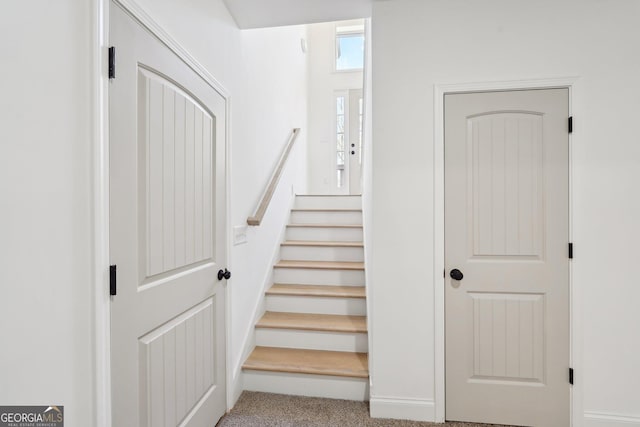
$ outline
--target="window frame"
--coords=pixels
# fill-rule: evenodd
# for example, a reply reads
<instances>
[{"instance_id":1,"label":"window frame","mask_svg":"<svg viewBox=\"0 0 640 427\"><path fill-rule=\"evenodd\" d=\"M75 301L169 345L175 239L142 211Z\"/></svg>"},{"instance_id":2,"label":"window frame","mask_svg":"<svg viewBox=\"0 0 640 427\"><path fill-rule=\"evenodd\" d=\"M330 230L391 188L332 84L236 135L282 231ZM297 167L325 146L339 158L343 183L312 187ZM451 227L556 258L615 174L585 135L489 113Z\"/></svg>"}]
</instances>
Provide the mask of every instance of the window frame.
<instances>
[{"instance_id":1,"label":"window frame","mask_svg":"<svg viewBox=\"0 0 640 427\"><path fill-rule=\"evenodd\" d=\"M334 52L333 71L336 73L342 73L363 72L364 68L364 51L363 54L363 66L359 68L338 69L338 60L339 44L339 40L341 36L362 36L364 41L365 33L364 28L364 24L357 24L355 25L336 25L334 33Z\"/></svg>"},{"instance_id":2,"label":"window frame","mask_svg":"<svg viewBox=\"0 0 640 427\"><path fill-rule=\"evenodd\" d=\"M349 188L345 185L348 181L349 167L350 158L348 149L350 144L349 137L349 90L336 90L333 94L332 122L333 124L332 149L333 179L333 188L339 192L348 192ZM343 111L344 121L343 133L344 149L344 163L341 168L338 165L337 135L338 121L337 100L342 97L344 101ZM337 170L342 170L342 185L338 187L339 181L337 175Z\"/></svg>"}]
</instances>

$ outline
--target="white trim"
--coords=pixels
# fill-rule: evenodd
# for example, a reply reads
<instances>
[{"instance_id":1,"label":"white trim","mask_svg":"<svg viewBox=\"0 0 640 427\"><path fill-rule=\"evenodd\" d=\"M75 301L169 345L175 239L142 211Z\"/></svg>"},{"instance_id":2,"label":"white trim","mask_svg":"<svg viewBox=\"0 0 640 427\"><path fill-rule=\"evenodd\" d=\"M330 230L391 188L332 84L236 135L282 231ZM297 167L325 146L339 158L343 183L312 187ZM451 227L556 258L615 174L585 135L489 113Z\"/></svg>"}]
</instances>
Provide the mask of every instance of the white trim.
<instances>
[{"instance_id":1,"label":"white trim","mask_svg":"<svg viewBox=\"0 0 640 427\"><path fill-rule=\"evenodd\" d=\"M232 257L232 231L230 226L231 218L231 167L232 163L231 126L231 97L223 95L225 99L226 131L225 151L226 157L225 173L226 189L226 239L227 261L228 269L233 272L234 268ZM229 291L229 285L233 285L233 276L225 282L225 337L226 353L225 357L226 385L226 405L227 411L231 410L236 400L232 373L231 358L231 326L232 322L231 311L232 306L231 295Z\"/></svg>"},{"instance_id":2,"label":"white trim","mask_svg":"<svg viewBox=\"0 0 640 427\"><path fill-rule=\"evenodd\" d=\"M349 137L350 123L349 119L350 111L350 97L349 95L350 89L335 89L333 93L332 121L333 125L332 127L333 131L332 135L331 152L333 170L332 174L333 190L336 194L345 195L350 195L350 168L348 150L350 142ZM344 115L344 127L343 131L344 139L344 162L342 186L338 187L337 173L338 168L337 159L337 99L341 97L344 98L343 117Z\"/></svg>"},{"instance_id":3,"label":"white trim","mask_svg":"<svg viewBox=\"0 0 640 427\"><path fill-rule=\"evenodd\" d=\"M333 35L334 41L333 64L333 73L341 73L364 72L364 55L363 58L363 67L361 68L337 69L338 55L337 57L339 43L338 38L341 36L347 36L360 35L365 36L365 29L364 18L360 19L352 20L349 21L362 21L362 24L345 25L345 22L339 22L335 24ZM337 31L340 28L350 28L349 30Z\"/></svg>"},{"instance_id":4,"label":"white trim","mask_svg":"<svg viewBox=\"0 0 640 427\"><path fill-rule=\"evenodd\" d=\"M434 238L434 326L435 418L435 422L444 422L445 418L445 325L444 276L438 273L445 270L444 253L444 100L444 95L448 93L481 92L491 91L563 88L569 88L569 115L577 115L576 99L579 77L545 79L444 84L434 84L434 222L433 226ZM582 415L582 383L579 379L582 363L581 345L582 341L582 328L578 290L573 285L573 264L570 262L570 334L571 338L570 353L570 363L577 373L571 395L571 413L572 425L580 427ZM569 237L573 242L572 175L573 153L571 148L575 140L576 129L569 137Z\"/></svg>"},{"instance_id":5,"label":"white trim","mask_svg":"<svg viewBox=\"0 0 640 427\"><path fill-rule=\"evenodd\" d=\"M95 384L94 388L95 422L96 427L111 427L111 401L110 317L109 276L109 98L109 81L107 73L107 48L109 44L109 10L110 0L92 0L93 27L92 36L93 56L92 60L93 82L93 190L94 194L93 209L93 219L94 233L93 237L95 294L94 299L94 318ZM134 18L164 44L211 87L224 98L226 114L226 169L225 173L226 187L226 234L227 264L231 266L231 237L229 224L230 216L231 162L230 140L231 130L231 101L230 94L219 81L178 42L174 39L149 15L134 0L112 0L122 7ZM230 403L229 347L230 339L230 303L228 293L225 292L226 299L227 321L225 335L227 346L226 381L227 397L227 409Z\"/></svg>"},{"instance_id":6,"label":"white trim","mask_svg":"<svg viewBox=\"0 0 640 427\"><path fill-rule=\"evenodd\" d=\"M177 41L162 28L146 11L133 0L112 0L119 4L148 30L164 44L183 61L226 100L230 97L229 93L219 81L192 55Z\"/></svg>"},{"instance_id":7,"label":"white trim","mask_svg":"<svg viewBox=\"0 0 640 427\"><path fill-rule=\"evenodd\" d=\"M372 141L371 135L367 135L367 125L372 116L372 112L367 109L368 98L372 95L368 90L372 72L371 67L371 18L365 18L365 43L362 92L363 90L362 153L361 151L362 161L360 174L361 188L361 202L363 225L364 260L365 268L365 282L368 340L368 347L370 350L368 355L369 387L370 392L374 390L373 385L373 364L374 354L372 350L374 348L373 307L374 296L373 289L373 281L371 270L373 267L373 260L371 256L371 252L367 251L368 244L373 249L373 234L368 231L372 225L373 214L372 203L368 203L372 198L372 189L365 186L365 175L372 166L372 162L367 163L365 154L372 150L372 146L367 144L367 137Z\"/></svg>"},{"instance_id":8,"label":"white trim","mask_svg":"<svg viewBox=\"0 0 640 427\"><path fill-rule=\"evenodd\" d=\"M94 354L94 422L97 427L111 427L111 371L110 348L110 298L108 294L109 284L109 136L109 109L107 63L107 50L109 37L109 0L95 0L92 4L92 73L93 115L92 124L93 142L92 147L93 213L92 218L94 230L93 239L93 277L95 282L93 307L94 313L94 336L93 340Z\"/></svg>"},{"instance_id":9,"label":"white trim","mask_svg":"<svg viewBox=\"0 0 640 427\"><path fill-rule=\"evenodd\" d=\"M360 34L364 35L365 31L365 23L358 24L346 25L341 25L339 22L335 27L335 31L336 35L352 34L356 34L356 35Z\"/></svg>"},{"instance_id":10,"label":"white trim","mask_svg":"<svg viewBox=\"0 0 640 427\"><path fill-rule=\"evenodd\" d=\"M605 412L585 412L584 414L585 426L590 427L615 427L619 426L621 427L640 426L640 416L635 416Z\"/></svg>"},{"instance_id":11,"label":"white trim","mask_svg":"<svg viewBox=\"0 0 640 427\"><path fill-rule=\"evenodd\" d=\"M228 400L229 410L232 408L243 390L244 377L243 379L242 365L249 356L255 347L255 325L265 312L265 294L267 289L273 282L273 267L279 259L280 251L280 243L285 240L286 226L289 222L289 217L295 202L295 192L289 193L289 202L287 210L280 235L274 247L271 259L263 276L262 287L258 298L252 310L251 322L248 325L242 336L244 336L241 346L241 353L235 366L230 367L228 374L230 395ZM228 360L231 361L230 354Z\"/></svg>"},{"instance_id":12,"label":"white trim","mask_svg":"<svg viewBox=\"0 0 640 427\"><path fill-rule=\"evenodd\" d=\"M374 418L399 419L405 420L424 421L433 421L435 418L435 405L433 399L404 398L388 396L371 396L370 403L370 416Z\"/></svg>"}]
</instances>

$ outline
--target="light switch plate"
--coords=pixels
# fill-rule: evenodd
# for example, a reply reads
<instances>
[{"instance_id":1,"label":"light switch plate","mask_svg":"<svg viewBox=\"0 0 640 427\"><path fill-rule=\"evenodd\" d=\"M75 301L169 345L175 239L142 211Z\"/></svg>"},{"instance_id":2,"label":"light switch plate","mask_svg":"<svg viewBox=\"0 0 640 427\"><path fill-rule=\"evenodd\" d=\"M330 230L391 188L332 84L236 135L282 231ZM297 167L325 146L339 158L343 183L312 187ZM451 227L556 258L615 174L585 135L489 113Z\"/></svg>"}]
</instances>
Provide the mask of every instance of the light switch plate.
<instances>
[{"instance_id":1,"label":"light switch plate","mask_svg":"<svg viewBox=\"0 0 640 427\"><path fill-rule=\"evenodd\" d=\"M248 242L248 235L247 237L248 226L244 225L240 225L242 226L234 226L233 229L233 244L236 245L244 244Z\"/></svg>"}]
</instances>

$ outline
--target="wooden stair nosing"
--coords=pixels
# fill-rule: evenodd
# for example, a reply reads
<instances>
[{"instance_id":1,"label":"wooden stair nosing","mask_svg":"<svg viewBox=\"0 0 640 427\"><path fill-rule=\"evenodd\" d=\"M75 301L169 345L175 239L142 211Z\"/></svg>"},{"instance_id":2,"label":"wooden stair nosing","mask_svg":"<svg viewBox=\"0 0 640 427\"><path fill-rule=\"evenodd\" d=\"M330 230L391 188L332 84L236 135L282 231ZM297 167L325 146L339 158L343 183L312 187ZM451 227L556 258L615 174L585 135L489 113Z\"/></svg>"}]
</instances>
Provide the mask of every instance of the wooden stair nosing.
<instances>
[{"instance_id":1,"label":"wooden stair nosing","mask_svg":"<svg viewBox=\"0 0 640 427\"><path fill-rule=\"evenodd\" d=\"M366 298L366 291L364 286L350 286L328 285L315 285L293 284L274 284L266 293L267 295L278 296L295 296L318 297L343 298Z\"/></svg>"},{"instance_id":2,"label":"wooden stair nosing","mask_svg":"<svg viewBox=\"0 0 640 427\"><path fill-rule=\"evenodd\" d=\"M366 316L336 315L307 313L273 312L267 311L255 325L256 328L271 329L278 329L299 330L321 332L352 333L367 333L367 323Z\"/></svg>"},{"instance_id":3,"label":"wooden stair nosing","mask_svg":"<svg viewBox=\"0 0 640 427\"><path fill-rule=\"evenodd\" d=\"M273 266L276 268L303 269L339 270L364 270L364 262L348 262L326 261L305 261L285 260L281 260Z\"/></svg>"},{"instance_id":4,"label":"wooden stair nosing","mask_svg":"<svg viewBox=\"0 0 640 427\"><path fill-rule=\"evenodd\" d=\"M365 379L369 377L368 366L368 353L355 353L320 350L308 350L257 346L243 365L243 369L250 370L291 373L361 378Z\"/></svg>"},{"instance_id":5,"label":"wooden stair nosing","mask_svg":"<svg viewBox=\"0 0 640 427\"><path fill-rule=\"evenodd\" d=\"M292 208L291 211L294 212L348 212L362 212L362 209L346 208Z\"/></svg>"},{"instance_id":6,"label":"wooden stair nosing","mask_svg":"<svg viewBox=\"0 0 640 427\"><path fill-rule=\"evenodd\" d=\"M297 194L294 196L299 197L346 197L344 198L353 197L360 197L363 195L359 194L354 194L356 195L348 194Z\"/></svg>"},{"instance_id":7,"label":"wooden stair nosing","mask_svg":"<svg viewBox=\"0 0 640 427\"><path fill-rule=\"evenodd\" d=\"M300 228L363 228L363 224L305 224L295 223L287 224L287 227Z\"/></svg>"},{"instance_id":8,"label":"wooden stair nosing","mask_svg":"<svg viewBox=\"0 0 640 427\"><path fill-rule=\"evenodd\" d=\"M282 241L281 246L308 247L333 247L356 248L360 248L364 247L363 241L316 241L294 240L287 240L283 242Z\"/></svg>"}]
</instances>

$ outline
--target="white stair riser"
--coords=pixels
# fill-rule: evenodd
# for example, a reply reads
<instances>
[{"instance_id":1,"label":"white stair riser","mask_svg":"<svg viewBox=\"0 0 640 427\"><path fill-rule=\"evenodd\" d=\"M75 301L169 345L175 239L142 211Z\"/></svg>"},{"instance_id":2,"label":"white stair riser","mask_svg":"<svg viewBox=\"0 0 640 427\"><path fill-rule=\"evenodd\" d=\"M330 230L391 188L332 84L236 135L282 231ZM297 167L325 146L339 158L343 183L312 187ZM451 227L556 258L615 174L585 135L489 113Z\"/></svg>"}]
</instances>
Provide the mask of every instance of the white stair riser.
<instances>
[{"instance_id":1,"label":"white stair riser","mask_svg":"<svg viewBox=\"0 0 640 427\"><path fill-rule=\"evenodd\" d=\"M368 352L368 341L367 334L359 333L338 333L314 331L307 331L280 329L261 328L256 328L256 345L261 346L274 347L319 350L354 352Z\"/></svg>"},{"instance_id":2,"label":"white stair riser","mask_svg":"<svg viewBox=\"0 0 640 427\"><path fill-rule=\"evenodd\" d=\"M362 247L345 247L333 246L329 247L323 246L298 246L282 245L280 251L280 258L284 260L317 261L335 261L364 262L364 251Z\"/></svg>"},{"instance_id":3,"label":"white stair riser","mask_svg":"<svg viewBox=\"0 0 640 427\"><path fill-rule=\"evenodd\" d=\"M307 227L287 227L286 234L286 240L293 240L320 241L355 241L359 242L363 241L363 231L361 227L337 228Z\"/></svg>"},{"instance_id":4,"label":"white stair riser","mask_svg":"<svg viewBox=\"0 0 640 427\"><path fill-rule=\"evenodd\" d=\"M274 283L291 284L333 285L351 285L362 286L365 282L364 270L333 270L311 269L283 268L274 268Z\"/></svg>"},{"instance_id":5,"label":"white stair riser","mask_svg":"<svg viewBox=\"0 0 640 427\"><path fill-rule=\"evenodd\" d=\"M267 295L266 300L266 310L276 312L305 313L325 314L346 315L366 315L366 303L364 298L319 297L303 296L293 296Z\"/></svg>"},{"instance_id":6,"label":"white stair riser","mask_svg":"<svg viewBox=\"0 0 640 427\"><path fill-rule=\"evenodd\" d=\"M359 211L291 211L290 223L297 224L329 224L362 225L362 213Z\"/></svg>"},{"instance_id":7,"label":"white stair riser","mask_svg":"<svg viewBox=\"0 0 640 427\"><path fill-rule=\"evenodd\" d=\"M361 196L296 196L294 204L294 208L299 209L361 209L362 205Z\"/></svg>"},{"instance_id":8,"label":"white stair riser","mask_svg":"<svg viewBox=\"0 0 640 427\"><path fill-rule=\"evenodd\" d=\"M339 399L365 401L369 400L369 380L365 378L354 378L318 375L297 374L287 373L244 370L244 390L263 392Z\"/></svg>"}]
</instances>

